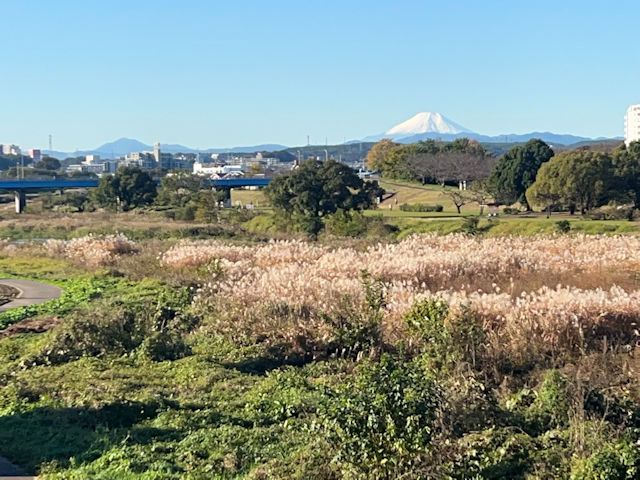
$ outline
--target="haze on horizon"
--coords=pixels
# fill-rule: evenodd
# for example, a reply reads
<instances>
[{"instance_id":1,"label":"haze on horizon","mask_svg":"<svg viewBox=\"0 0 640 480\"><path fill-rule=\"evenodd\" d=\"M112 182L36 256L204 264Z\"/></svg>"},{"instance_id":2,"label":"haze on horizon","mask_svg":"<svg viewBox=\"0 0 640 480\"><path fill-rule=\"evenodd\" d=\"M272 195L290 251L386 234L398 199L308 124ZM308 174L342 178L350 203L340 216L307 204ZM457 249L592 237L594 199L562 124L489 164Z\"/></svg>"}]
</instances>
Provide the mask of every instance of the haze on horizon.
<instances>
[{"instance_id":1,"label":"haze on horizon","mask_svg":"<svg viewBox=\"0 0 640 480\"><path fill-rule=\"evenodd\" d=\"M3 6L4 32L0 53L4 61L2 117L0 121L0 141L45 149L49 133L53 135L55 150L89 149L122 136L149 142L178 143L198 148L274 143L302 146L309 134L312 143L335 143L379 133L422 111L439 112L471 130L487 135L548 131L593 137L622 135L626 106L640 101L640 64L637 60L635 24L640 4L624 0L609 5L599 1L469 2L398 1L394 5L361 1L296 2L275 0L271 2L213 2L186 0L182 2L121 1L96 2L35 0L24 2L6 2Z\"/></svg>"}]
</instances>

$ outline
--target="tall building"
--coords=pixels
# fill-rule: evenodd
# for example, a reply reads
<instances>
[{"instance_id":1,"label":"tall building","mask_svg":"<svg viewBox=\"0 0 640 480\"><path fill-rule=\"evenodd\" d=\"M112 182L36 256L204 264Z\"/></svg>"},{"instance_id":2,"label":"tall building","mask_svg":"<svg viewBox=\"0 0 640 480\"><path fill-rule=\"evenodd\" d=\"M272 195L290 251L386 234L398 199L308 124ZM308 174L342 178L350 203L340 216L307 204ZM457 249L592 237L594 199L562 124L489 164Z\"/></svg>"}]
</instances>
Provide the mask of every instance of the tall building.
<instances>
[{"instance_id":1,"label":"tall building","mask_svg":"<svg viewBox=\"0 0 640 480\"><path fill-rule=\"evenodd\" d=\"M629 107L625 116L625 143L628 147L631 142L640 141L640 104L636 104Z\"/></svg>"}]
</instances>

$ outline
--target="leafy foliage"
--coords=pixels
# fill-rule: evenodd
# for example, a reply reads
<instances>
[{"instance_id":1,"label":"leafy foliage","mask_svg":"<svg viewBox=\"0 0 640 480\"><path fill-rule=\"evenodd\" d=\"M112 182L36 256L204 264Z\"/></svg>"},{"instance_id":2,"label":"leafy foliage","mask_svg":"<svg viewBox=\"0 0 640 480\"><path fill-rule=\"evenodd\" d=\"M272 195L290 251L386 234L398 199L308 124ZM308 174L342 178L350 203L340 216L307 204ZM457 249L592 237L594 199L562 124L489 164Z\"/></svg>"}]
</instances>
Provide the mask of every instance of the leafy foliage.
<instances>
[{"instance_id":1,"label":"leafy foliage","mask_svg":"<svg viewBox=\"0 0 640 480\"><path fill-rule=\"evenodd\" d=\"M424 462L429 453L432 441L437 433L436 420L441 399L437 386L412 364L384 355L378 363L372 362L361 365L354 379L339 389L337 395L321 415L323 422L338 450L338 459L345 465L346 473L358 478L397 478L412 471Z\"/></svg>"},{"instance_id":2,"label":"leafy foliage","mask_svg":"<svg viewBox=\"0 0 640 480\"><path fill-rule=\"evenodd\" d=\"M290 173L273 179L264 191L274 208L290 216L303 231L315 234L322 229L321 217L334 213L339 209L346 211L366 208L374 204L375 197L379 192L377 185L370 182L363 182L352 169L341 163L331 160L324 162L312 160L307 160Z\"/></svg>"},{"instance_id":3,"label":"leafy foliage","mask_svg":"<svg viewBox=\"0 0 640 480\"><path fill-rule=\"evenodd\" d=\"M497 202L508 204L519 202L530 208L525 195L526 190L532 185L541 166L552 158L554 154L550 147L540 139L531 139L523 146L514 147L501 158L491 174L489 181L489 187Z\"/></svg>"},{"instance_id":4,"label":"leafy foliage","mask_svg":"<svg viewBox=\"0 0 640 480\"><path fill-rule=\"evenodd\" d=\"M94 200L100 206L117 209L121 209L125 211L138 207L151 204L154 200L157 194L156 186L149 173L137 167L122 167L113 175L107 175L102 177L97 188L92 193Z\"/></svg>"}]
</instances>

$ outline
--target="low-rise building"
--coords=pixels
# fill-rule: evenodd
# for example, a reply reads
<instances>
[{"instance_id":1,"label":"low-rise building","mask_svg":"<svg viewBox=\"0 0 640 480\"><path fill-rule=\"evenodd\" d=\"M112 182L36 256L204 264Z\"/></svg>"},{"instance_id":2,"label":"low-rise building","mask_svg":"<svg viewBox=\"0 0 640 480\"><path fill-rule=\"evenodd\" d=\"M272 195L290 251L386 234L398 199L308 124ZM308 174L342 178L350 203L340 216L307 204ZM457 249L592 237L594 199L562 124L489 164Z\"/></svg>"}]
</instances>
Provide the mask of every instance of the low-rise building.
<instances>
[{"instance_id":1,"label":"low-rise building","mask_svg":"<svg viewBox=\"0 0 640 480\"><path fill-rule=\"evenodd\" d=\"M241 165L228 165L217 163L207 163L195 162L193 165L193 174L196 175L214 177L222 177L232 175L234 176L243 175L243 170Z\"/></svg>"},{"instance_id":2,"label":"low-rise building","mask_svg":"<svg viewBox=\"0 0 640 480\"><path fill-rule=\"evenodd\" d=\"M2 154L5 155L14 155L16 156L21 155L21 150L19 146L14 144L3 144L2 147Z\"/></svg>"},{"instance_id":3,"label":"low-rise building","mask_svg":"<svg viewBox=\"0 0 640 480\"><path fill-rule=\"evenodd\" d=\"M37 163L42 160L41 150L37 149L31 149L28 151L28 155L32 160L33 164Z\"/></svg>"}]
</instances>

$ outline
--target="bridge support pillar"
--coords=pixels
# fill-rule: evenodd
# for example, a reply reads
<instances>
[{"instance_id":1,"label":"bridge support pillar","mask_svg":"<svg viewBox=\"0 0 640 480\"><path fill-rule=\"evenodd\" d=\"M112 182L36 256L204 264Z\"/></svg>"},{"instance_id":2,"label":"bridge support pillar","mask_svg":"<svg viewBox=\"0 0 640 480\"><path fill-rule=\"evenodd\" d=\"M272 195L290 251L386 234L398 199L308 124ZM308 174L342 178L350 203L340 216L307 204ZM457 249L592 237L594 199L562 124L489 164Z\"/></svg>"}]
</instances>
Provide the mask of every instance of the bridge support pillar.
<instances>
[{"instance_id":1,"label":"bridge support pillar","mask_svg":"<svg viewBox=\"0 0 640 480\"><path fill-rule=\"evenodd\" d=\"M19 191L15 191L15 209L16 213L23 213L24 210L26 206L26 195L24 191L22 190L17 190Z\"/></svg>"}]
</instances>

